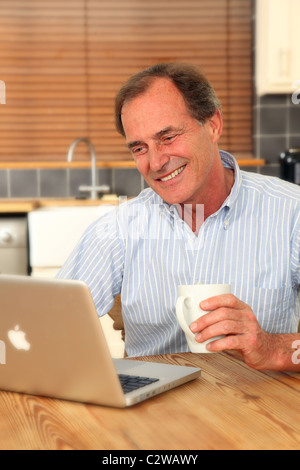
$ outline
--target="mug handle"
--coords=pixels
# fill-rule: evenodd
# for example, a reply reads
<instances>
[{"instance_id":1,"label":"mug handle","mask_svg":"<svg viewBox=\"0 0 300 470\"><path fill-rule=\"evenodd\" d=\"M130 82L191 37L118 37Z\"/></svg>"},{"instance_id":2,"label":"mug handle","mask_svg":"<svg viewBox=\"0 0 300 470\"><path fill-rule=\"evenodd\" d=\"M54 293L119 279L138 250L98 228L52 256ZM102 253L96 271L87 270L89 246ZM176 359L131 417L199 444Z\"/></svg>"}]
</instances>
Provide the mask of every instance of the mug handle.
<instances>
[{"instance_id":1,"label":"mug handle","mask_svg":"<svg viewBox=\"0 0 300 470\"><path fill-rule=\"evenodd\" d=\"M184 333L192 340L196 339L194 334L190 329L190 325L188 325L184 314L184 307L189 309L193 308L194 304L194 299L191 297L185 297L181 296L177 298L176 307L176 311L177 319Z\"/></svg>"}]
</instances>

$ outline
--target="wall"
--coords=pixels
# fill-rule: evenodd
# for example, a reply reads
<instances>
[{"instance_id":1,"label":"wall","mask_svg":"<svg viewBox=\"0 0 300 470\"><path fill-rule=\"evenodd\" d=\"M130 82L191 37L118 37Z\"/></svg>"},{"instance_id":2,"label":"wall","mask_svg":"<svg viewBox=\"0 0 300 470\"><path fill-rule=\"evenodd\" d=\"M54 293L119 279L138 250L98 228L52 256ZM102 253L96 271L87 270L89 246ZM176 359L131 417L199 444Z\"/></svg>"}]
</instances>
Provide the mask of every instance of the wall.
<instances>
[{"instance_id":1,"label":"wall","mask_svg":"<svg viewBox=\"0 0 300 470\"><path fill-rule=\"evenodd\" d=\"M254 114L254 146L255 156L266 160L267 165L258 170L262 173L273 176L280 176L279 156L281 152L291 148L300 148L300 104L293 104L291 95L269 95L256 98L253 110Z\"/></svg>"},{"instance_id":2,"label":"wall","mask_svg":"<svg viewBox=\"0 0 300 470\"><path fill-rule=\"evenodd\" d=\"M76 197L80 196L78 189L79 185L89 185L91 180L91 174L90 170L80 169L60 169L56 170L42 169L19 170L11 169L0 170L0 198L55 198ZM99 169L99 184L106 184L110 186L111 192L121 196L124 195L131 197L138 195L144 188L145 184L144 180L136 169L129 168L127 169Z\"/></svg>"}]
</instances>

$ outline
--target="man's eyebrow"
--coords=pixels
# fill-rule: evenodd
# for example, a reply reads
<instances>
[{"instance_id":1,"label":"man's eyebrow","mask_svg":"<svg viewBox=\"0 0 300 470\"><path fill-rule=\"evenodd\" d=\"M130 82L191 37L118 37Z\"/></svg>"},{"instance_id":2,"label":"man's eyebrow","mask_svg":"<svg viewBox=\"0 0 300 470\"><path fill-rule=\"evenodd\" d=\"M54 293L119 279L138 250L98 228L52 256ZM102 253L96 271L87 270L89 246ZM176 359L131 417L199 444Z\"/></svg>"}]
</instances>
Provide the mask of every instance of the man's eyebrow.
<instances>
[{"instance_id":1,"label":"man's eyebrow","mask_svg":"<svg viewBox=\"0 0 300 470\"><path fill-rule=\"evenodd\" d=\"M126 145L129 150L133 149L134 147L144 145L144 142L140 141L135 141L133 142L127 143Z\"/></svg>"},{"instance_id":2,"label":"man's eyebrow","mask_svg":"<svg viewBox=\"0 0 300 470\"><path fill-rule=\"evenodd\" d=\"M179 128L175 128L174 126L169 126L154 134L153 139L157 140L159 139L165 135L171 132L183 132L183 129ZM137 146L140 146L145 145L145 142L141 141L134 141L126 144L127 148L130 150Z\"/></svg>"},{"instance_id":3,"label":"man's eyebrow","mask_svg":"<svg viewBox=\"0 0 300 470\"><path fill-rule=\"evenodd\" d=\"M180 132L183 130L181 129L176 128L173 126L169 126L164 129L156 133L154 136L155 139L158 139L171 132Z\"/></svg>"}]
</instances>

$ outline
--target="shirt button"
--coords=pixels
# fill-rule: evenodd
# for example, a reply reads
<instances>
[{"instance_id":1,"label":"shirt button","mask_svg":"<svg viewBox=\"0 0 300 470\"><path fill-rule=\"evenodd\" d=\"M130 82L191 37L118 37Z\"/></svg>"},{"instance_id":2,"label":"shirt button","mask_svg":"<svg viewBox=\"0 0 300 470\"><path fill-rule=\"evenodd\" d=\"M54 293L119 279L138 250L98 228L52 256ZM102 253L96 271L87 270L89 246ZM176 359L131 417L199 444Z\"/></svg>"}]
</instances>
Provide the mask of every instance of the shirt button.
<instances>
[{"instance_id":1,"label":"shirt button","mask_svg":"<svg viewBox=\"0 0 300 470\"><path fill-rule=\"evenodd\" d=\"M227 230L229 226L229 222L230 221L226 220L224 222L224 229Z\"/></svg>"}]
</instances>

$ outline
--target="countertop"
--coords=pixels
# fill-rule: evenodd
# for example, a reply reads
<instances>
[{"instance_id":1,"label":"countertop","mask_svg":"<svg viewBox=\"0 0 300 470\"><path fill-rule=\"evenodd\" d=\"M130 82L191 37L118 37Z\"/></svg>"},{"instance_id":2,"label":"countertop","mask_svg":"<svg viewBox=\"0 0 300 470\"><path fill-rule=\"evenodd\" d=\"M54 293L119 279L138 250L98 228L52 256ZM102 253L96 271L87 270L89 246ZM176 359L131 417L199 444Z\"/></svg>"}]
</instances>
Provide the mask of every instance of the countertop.
<instances>
[{"instance_id":1,"label":"countertop","mask_svg":"<svg viewBox=\"0 0 300 470\"><path fill-rule=\"evenodd\" d=\"M72 162L70 163L66 161L47 161L17 162L8 162L0 162L0 169L68 169L75 169L90 168L91 164L90 161L84 161ZM129 161L97 161L97 168L108 169L127 169L136 168L136 163L133 160ZM238 163L241 167L246 166L260 166L265 165L265 160L256 158L250 155L235 155Z\"/></svg>"},{"instance_id":2,"label":"countertop","mask_svg":"<svg viewBox=\"0 0 300 470\"><path fill-rule=\"evenodd\" d=\"M28 213L36 209L50 207L63 207L86 206L97 206L105 204L117 205L119 200L115 198L109 199L104 199L94 200L86 199L86 200L71 198L70 199L66 198L67 199L0 199L0 213L4 214L5 213Z\"/></svg>"}]
</instances>

